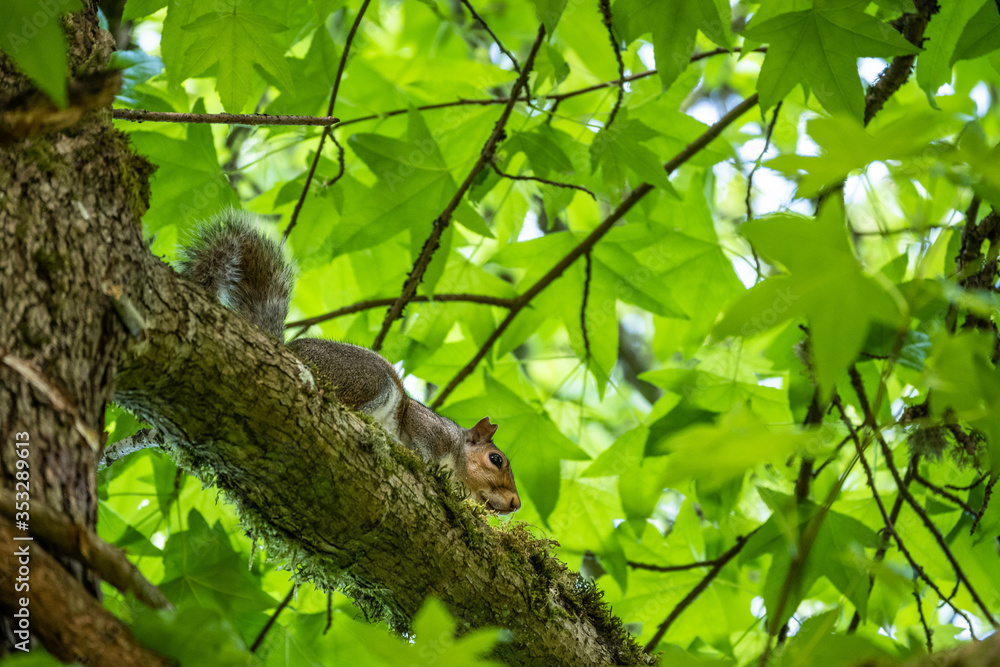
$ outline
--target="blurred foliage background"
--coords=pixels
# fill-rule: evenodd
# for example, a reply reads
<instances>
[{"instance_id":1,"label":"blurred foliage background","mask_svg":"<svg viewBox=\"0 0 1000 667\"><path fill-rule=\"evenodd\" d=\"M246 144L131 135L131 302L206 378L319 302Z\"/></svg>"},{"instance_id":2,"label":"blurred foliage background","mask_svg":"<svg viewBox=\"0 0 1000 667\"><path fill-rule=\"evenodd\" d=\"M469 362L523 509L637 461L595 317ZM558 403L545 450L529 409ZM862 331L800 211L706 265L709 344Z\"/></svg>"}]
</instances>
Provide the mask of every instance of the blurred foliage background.
<instances>
[{"instance_id":1,"label":"blurred foliage background","mask_svg":"<svg viewBox=\"0 0 1000 667\"><path fill-rule=\"evenodd\" d=\"M485 357L445 398L441 412L467 427L486 414L501 426L495 439L512 461L524 505L513 519L558 542L557 555L597 583L630 630L670 665L713 664L837 665L918 655L991 633L1000 609L1000 500L990 498L1000 467L996 318L1000 188L1000 13L992 0L905 3L897 0L662 0L375 0L130 0L103 4L125 81L115 108L165 112L326 115L351 27L361 13L332 111L339 120L316 159L322 127L114 121L156 166L145 228L154 252L170 262L195 225L231 205L253 210L283 233L300 269L290 320L314 318L361 302L378 301L311 325L307 334L371 346L439 216L467 178L473 179L450 218L416 294L381 345L413 396L429 404L486 345ZM105 586L106 603L147 643L186 664L473 664L504 632L485 630L452 640L453 620L440 602L428 601L407 641L362 618L348 598L290 584L294 563L272 561L244 535L232 512L160 453L143 451L102 472L99 529L164 590L178 610L153 614ZM540 30L546 27L527 85L484 169L473 171ZM644 182L655 187L556 279L544 277ZM755 92L760 102L669 175L662 166ZM913 77L896 90L885 67L918 53ZM111 407L107 426L113 441L137 430L135 419ZM488 341L522 293L544 284L493 344ZM28 74L58 79L58 63L20 62ZM922 51L901 35L921 21ZM869 86L889 92L876 109Z\"/></svg>"}]
</instances>

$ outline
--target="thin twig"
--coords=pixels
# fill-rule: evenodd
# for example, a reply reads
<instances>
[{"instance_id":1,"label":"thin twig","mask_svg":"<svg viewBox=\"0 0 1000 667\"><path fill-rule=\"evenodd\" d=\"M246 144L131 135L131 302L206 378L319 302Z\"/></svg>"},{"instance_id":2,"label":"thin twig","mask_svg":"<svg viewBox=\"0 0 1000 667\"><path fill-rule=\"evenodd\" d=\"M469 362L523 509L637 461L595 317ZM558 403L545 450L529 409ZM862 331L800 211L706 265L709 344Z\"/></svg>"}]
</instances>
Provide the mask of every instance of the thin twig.
<instances>
[{"instance_id":1,"label":"thin twig","mask_svg":"<svg viewBox=\"0 0 1000 667\"><path fill-rule=\"evenodd\" d=\"M339 119L329 116L325 117L286 115L212 113L187 113L150 111L141 109L112 109L112 119L140 122L161 122L195 124L222 124L260 126L329 126L339 123Z\"/></svg>"},{"instance_id":2,"label":"thin twig","mask_svg":"<svg viewBox=\"0 0 1000 667\"><path fill-rule=\"evenodd\" d=\"M393 322L400 317L404 308L412 299L440 243L440 238L450 223L452 215L479 174L488 162L492 160L496 147L504 133L506 125L522 89L526 86L536 56L545 36L545 27L541 25L523 69L513 87L508 104L504 108L491 133L480 152L479 156L466 178L457 190L440 215L434 220L431 233L425 241L418 257L403 286L401 294L388 310L381 327L372 344L372 350L379 351Z\"/></svg>"},{"instance_id":3,"label":"thin twig","mask_svg":"<svg viewBox=\"0 0 1000 667\"><path fill-rule=\"evenodd\" d=\"M829 465L838 458L840 451L846 443L850 440L850 436L847 436L840 441L832 454L819 466L812 473L814 479Z\"/></svg>"},{"instance_id":4,"label":"thin twig","mask_svg":"<svg viewBox=\"0 0 1000 667\"><path fill-rule=\"evenodd\" d=\"M922 607L921 597L918 591L914 590L912 594L915 600L921 624L925 633L927 650L929 654L933 652L932 632L927 623Z\"/></svg>"},{"instance_id":5,"label":"thin twig","mask_svg":"<svg viewBox=\"0 0 1000 667\"><path fill-rule=\"evenodd\" d=\"M326 624L323 631L324 636L329 631L332 626L333 618L333 591L328 589L327 594L327 617Z\"/></svg>"},{"instance_id":6,"label":"thin twig","mask_svg":"<svg viewBox=\"0 0 1000 667\"><path fill-rule=\"evenodd\" d=\"M608 32L612 47L617 63L619 77L619 81L616 101L604 129L608 131L614 122L622 104L624 96L625 67L621 54L619 44L614 35L612 10L610 4L610 0L599 0L599 7L602 17L602 21Z\"/></svg>"},{"instance_id":7,"label":"thin twig","mask_svg":"<svg viewBox=\"0 0 1000 667\"><path fill-rule=\"evenodd\" d=\"M989 504L993 490L999 478L997 475L993 475L985 490L982 504L979 511L976 515L970 530L970 534L974 533L978 527L982 519Z\"/></svg>"},{"instance_id":8,"label":"thin twig","mask_svg":"<svg viewBox=\"0 0 1000 667\"><path fill-rule=\"evenodd\" d=\"M334 133L330 133L330 138L336 147L337 148L339 169L337 175L327 181L324 185L326 188L332 186L344 176L346 170L345 151L342 145L339 141Z\"/></svg>"},{"instance_id":9,"label":"thin twig","mask_svg":"<svg viewBox=\"0 0 1000 667\"><path fill-rule=\"evenodd\" d=\"M842 421L846 426L855 445L857 456L865 472L867 482L877 506L883 518L884 530L895 539L898 548L918 576L922 579L936 592L940 599L947 602L943 593L918 564L904 544L895 527L904 499L898 494L891 512L887 513L881 498L877 490L874 473L864 454L867 444L862 442L842 403L839 395L835 392L831 400L839 411ZM887 552L887 545L881 543L875 554L875 562L881 562ZM860 622L860 613L856 610L847 632L853 634ZM912 462L903 481L904 486L908 486L916 466ZM953 609L968 621L970 620L960 610L952 605ZM874 579L869 577L869 591L873 585ZM867 397L863 401L867 406Z\"/></svg>"},{"instance_id":10,"label":"thin twig","mask_svg":"<svg viewBox=\"0 0 1000 667\"><path fill-rule=\"evenodd\" d=\"M561 275L567 268L595 245L629 210L654 188L650 183L642 183L592 232L517 299L507 316L484 343L473 358L459 371L439 394L431 405L435 409L441 406L450 393L472 372L519 313L536 296ZM675 170L719 136L723 130L758 103L758 97L755 93L735 107L667 163L664 168L668 174Z\"/></svg>"},{"instance_id":11,"label":"thin twig","mask_svg":"<svg viewBox=\"0 0 1000 667\"><path fill-rule=\"evenodd\" d=\"M106 447L99 463L99 469L109 466L128 455L141 450L160 447L163 441L163 437L161 433L151 428L144 428L133 435L114 442Z\"/></svg>"},{"instance_id":12,"label":"thin twig","mask_svg":"<svg viewBox=\"0 0 1000 667\"><path fill-rule=\"evenodd\" d=\"M328 106L327 116L332 117L340 86L352 44L359 26L371 0L364 0L349 31L339 63ZM295 226L316 171L321 156L324 143L330 132L329 125L322 130L316 151L302 191L294 209L289 223L284 232L281 243L284 244ZM343 162L340 167L343 169Z\"/></svg>"},{"instance_id":13,"label":"thin twig","mask_svg":"<svg viewBox=\"0 0 1000 667\"><path fill-rule=\"evenodd\" d=\"M463 98L449 102L402 108L380 113L363 116L344 120L339 123L338 127L406 114L414 110L420 111L435 110L463 106L485 106L506 104L510 101L510 97L471 99ZM562 93L557 93L546 95L546 100L552 100L557 104L563 100L627 83L656 75L658 70L652 69L646 71ZM693 55L690 62L694 62L718 55L740 53L740 48L730 49L718 48L713 50ZM767 47L759 47L753 52L766 53ZM529 97L525 96L516 100L522 102L530 102ZM554 113L555 107L548 109L549 114Z\"/></svg>"},{"instance_id":14,"label":"thin twig","mask_svg":"<svg viewBox=\"0 0 1000 667\"><path fill-rule=\"evenodd\" d=\"M592 276L592 263L591 252L589 251L584 254L585 264L585 273L580 314L580 322L585 355L584 359L589 362L591 355L591 350L586 319L586 312L588 304L591 280Z\"/></svg>"},{"instance_id":15,"label":"thin twig","mask_svg":"<svg viewBox=\"0 0 1000 667\"><path fill-rule=\"evenodd\" d=\"M666 618L660 625L654 635L643 649L646 654L651 653L658 645L671 625L680 615L708 586L717 576L728 562L740 552L747 541L759 528L746 535L737 537L736 544L714 561L711 569L679 603L672 609Z\"/></svg>"},{"instance_id":16,"label":"thin twig","mask_svg":"<svg viewBox=\"0 0 1000 667\"><path fill-rule=\"evenodd\" d=\"M533 181L557 187L574 189L587 193L595 202L597 199L595 194L586 187L570 183L559 182L535 176L528 176L511 174L504 172L496 165L495 161L491 161L490 165L499 176L512 180L529 181Z\"/></svg>"},{"instance_id":17,"label":"thin twig","mask_svg":"<svg viewBox=\"0 0 1000 667\"><path fill-rule=\"evenodd\" d=\"M633 561L625 561L630 568L665 573L674 572L687 571L704 567L710 567L718 564L719 558L709 560L697 561L680 565L665 566Z\"/></svg>"},{"instance_id":18,"label":"thin twig","mask_svg":"<svg viewBox=\"0 0 1000 667\"><path fill-rule=\"evenodd\" d=\"M269 631L277 620L277 618L290 602L298 585L294 583L284 599L279 604L262 629L254 641L250 648L250 653L255 653L260 647Z\"/></svg>"},{"instance_id":19,"label":"thin twig","mask_svg":"<svg viewBox=\"0 0 1000 667\"><path fill-rule=\"evenodd\" d=\"M468 8L474 20L478 21L481 26L488 32L501 52L505 54L511 61L515 70L520 74L521 70L518 62L514 55L504 46L502 42L485 21L476 11L468 0L462 0L462 4Z\"/></svg>"},{"instance_id":20,"label":"thin twig","mask_svg":"<svg viewBox=\"0 0 1000 667\"><path fill-rule=\"evenodd\" d=\"M914 473L914 480L933 492L955 504L971 516L975 517L978 513L970 505L961 499L929 481L918 473Z\"/></svg>"},{"instance_id":21,"label":"thin twig","mask_svg":"<svg viewBox=\"0 0 1000 667\"><path fill-rule=\"evenodd\" d=\"M990 476L986 473L982 473L976 480L969 484L963 486L953 485L949 484L944 486L947 488L960 491L965 490L970 490L975 487L982 483L982 482Z\"/></svg>"},{"instance_id":22,"label":"thin twig","mask_svg":"<svg viewBox=\"0 0 1000 667\"><path fill-rule=\"evenodd\" d=\"M933 537L951 565L959 582L965 585L973 600L993 627L1000 627L987 606L969 580L939 530L921 506L916 501L903 481L893 461L892 451L882 434L867 399L862 381L856 367L852 365L848 370L852 386L857 394L865 416L865 425L870 428L882 452L886 467L890 470L899 492L907 503L919 517Z\"/></svg>"},{"instance_id":23,"label":"thin twig","mask_svg":"<svg viewBox=\"0 0 1000 667\"><path fill-rule=\"evenodd\" d=\"M753 181L755 175L760 166L762 160L770 146L773 133L783 102L779 101L776 105L772 115L772 119L768 125L765 137L765 143L747 178L747 188L745 200L746 213L746 223L753 219L752 199ZM758 281L762 279L762 274L760 258L752 242L750 246L755 266Z\"/></svg>"},{"instance_id":24,"label":"thin twig","mask_svg":"<svg viewBox=\"0 0 1000 667\"><path fill-rule=\"evenodd\" d=\"M366 300L337 309L324 314L287 323L285 328L307 327L344 316L371 309L388 306L396 301L396 296L387 298ZM511 298L472 294L456 293L433 295L415 295L410 302L467 302L509 308L514 307L515 299Z\"/></svg>"}]
</instances>

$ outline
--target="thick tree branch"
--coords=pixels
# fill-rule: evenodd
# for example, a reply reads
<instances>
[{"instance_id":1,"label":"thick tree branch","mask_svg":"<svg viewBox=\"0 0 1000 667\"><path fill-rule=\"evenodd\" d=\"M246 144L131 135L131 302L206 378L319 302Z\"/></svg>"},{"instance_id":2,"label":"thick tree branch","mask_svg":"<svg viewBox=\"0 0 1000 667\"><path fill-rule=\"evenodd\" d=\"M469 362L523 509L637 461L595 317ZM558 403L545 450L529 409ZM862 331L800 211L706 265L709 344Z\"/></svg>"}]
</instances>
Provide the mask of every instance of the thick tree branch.
<instances>
[{"instance_id":1,"label":"thick tree branch","mask_svg":"<svg viewBox=\"0 0 1000 667\"><path fill-rule=\"evenodd\" d=\"M37 542L15 541L13 526L6 518L0 518L0 608L6 618L22 607L19 598L28 594L15 591L14 579L19 567L17 552L28 551L26 566L30 577L29 618L29 634L41 638L47 650L60 660L109 667L170 667L170 661L138 644L125 626L109 612Z\"/></svg>"},{"instance_id":2,"label":"thick tree branch","mask_svg":"<svg viewBox=\"0 0 1000 667\"><path fill-rule=\"evenodd\" d=\"M30 535L57 553L70 556L84 563L104 580L122 592L132 594L147 606L158 609L171 607L169 602L159 589L147 580L127 558L124 552L105 542L84 526L52 511L39 503L31 505L30 522ZM8 490L0 489L0 515L10 520L15 520L16 508L14 495Z\"/></svg>"},{"instance_id":3,"label":"thick tree branch","mask_svg":"<svg viewBox=\"0 0 1000 667\"><path fill-rule=\"evenodd\" d=\"M597 590L548 554L548 542L535 540L524 528L501 530L490 527L479 510L465 504L440 471L430 470L410 452L388 442L385 433L334 403L332 389L280 344L255 329L151 258L148 279L137 303L147 322L147 339L133 340L118 370L116 400L162 432L176 460L207 482L212 481L235 506L248 530L278 556L294 558L299 576L326 588L339 587L360 605L366 614L402 629L429 594L437 596L469 627L500 626L512 630L512 641L502 644L497 653L512 664L632 664L645 662L637 645L601 602Z\"/></svg>"}]
</instances>

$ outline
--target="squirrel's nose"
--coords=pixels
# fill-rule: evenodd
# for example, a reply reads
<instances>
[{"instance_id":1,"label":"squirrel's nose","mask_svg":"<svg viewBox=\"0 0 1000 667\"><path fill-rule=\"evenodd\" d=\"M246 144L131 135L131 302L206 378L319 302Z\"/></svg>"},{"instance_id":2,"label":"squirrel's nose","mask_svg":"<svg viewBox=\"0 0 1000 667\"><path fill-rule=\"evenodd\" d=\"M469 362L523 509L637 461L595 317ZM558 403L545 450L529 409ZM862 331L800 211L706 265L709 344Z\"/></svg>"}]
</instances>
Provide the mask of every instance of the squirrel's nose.
<instances>
[{"instance_id":1,"label":"squirrel's nose","mask_svg":"<svg viewBox=\"0 0 1000 667\"><path fill-rule=\"evenodd\" d=\"M516 511L520 508L521 504L518 495L512 495L510 503L510 512Z\"/></svg>"}]
</instances>

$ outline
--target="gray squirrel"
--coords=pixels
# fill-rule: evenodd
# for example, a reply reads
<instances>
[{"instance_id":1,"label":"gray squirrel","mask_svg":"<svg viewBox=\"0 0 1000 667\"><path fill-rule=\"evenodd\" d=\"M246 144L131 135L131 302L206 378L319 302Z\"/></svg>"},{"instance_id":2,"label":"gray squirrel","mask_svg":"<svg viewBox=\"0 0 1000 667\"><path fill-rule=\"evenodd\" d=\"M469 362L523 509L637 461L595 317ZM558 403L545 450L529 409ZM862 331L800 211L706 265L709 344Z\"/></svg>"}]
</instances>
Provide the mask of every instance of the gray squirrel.
<instances>
[{"instance_id":1,"label":"gray squirrel","mask_svg":"<svg viewBox=\"0 0 1000 667\"><path fill-rule=\"evenodd\" d=\"M320 339L301 338L286 344L294 354L309 362L334 385L337 398L347 407L367 414L380 424L403 445L428 460L453 469L455 478L464 485L470 497L501 514L517 511L520 503L509 461L491 440L497 428L486 416L470 429L465 429L408 396L392 364L374 351L351 344ZM255 215L230 208L199 228L191 242L181 249L181 274L194 282L263 331L283 341L283 332L294 282L294 269L279 245L260 230Z\"/></svg>"}]
</instances>

